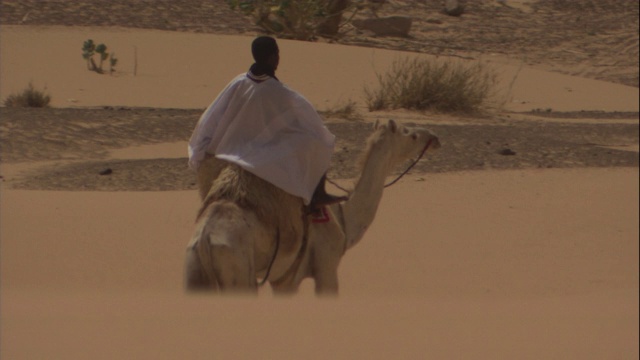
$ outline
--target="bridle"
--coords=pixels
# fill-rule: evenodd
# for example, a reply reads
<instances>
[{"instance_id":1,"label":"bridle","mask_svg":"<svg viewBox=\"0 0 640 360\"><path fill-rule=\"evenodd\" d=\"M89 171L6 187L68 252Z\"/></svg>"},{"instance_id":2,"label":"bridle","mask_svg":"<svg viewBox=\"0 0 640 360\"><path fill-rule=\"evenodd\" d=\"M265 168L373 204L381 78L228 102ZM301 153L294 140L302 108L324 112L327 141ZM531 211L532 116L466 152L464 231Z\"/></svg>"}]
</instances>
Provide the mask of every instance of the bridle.
<instances>
[{"instance_id":1,"label":"bridle","mask_svg":"<svg viewBox=\"0 0 640 360\"><path fill-rule=\"evenodd\" d=\"M422 158L428 149L431 145L433 140L434 139L430 138L425 145L417 159L412 162L400 175L390 182L384 185L384 189L393 185L397 182L413 168ZM328 178L326 180L339 189L349 194L349 191L345 189L332 180Z\"/></svg>"},{"instance_id":2,"label":"bridle","mask_svg":"<svg viewBox=\"0 0 640 360\"><path fill-rule=\"evenodd\" d=\"M430 146L432 142L433 138L430 138L425 145L422 151L416 160L411 163L398 177L389 183L384 185L385 188L392 186L411 170L422 158Z\"/></svg>"}]
</instances>

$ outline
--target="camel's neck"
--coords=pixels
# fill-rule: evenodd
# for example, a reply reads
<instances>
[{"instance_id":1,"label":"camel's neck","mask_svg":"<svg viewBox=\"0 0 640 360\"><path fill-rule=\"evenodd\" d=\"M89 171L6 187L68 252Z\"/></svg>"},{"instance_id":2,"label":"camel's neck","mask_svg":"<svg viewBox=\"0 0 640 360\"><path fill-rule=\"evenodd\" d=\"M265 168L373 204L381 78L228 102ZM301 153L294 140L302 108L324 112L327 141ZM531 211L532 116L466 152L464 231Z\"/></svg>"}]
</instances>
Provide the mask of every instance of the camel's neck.
<instances>
[{"instance_id":1,"label":"camel's neck","mask_svg":"<svg viewBox=\"0 0 640 360\"><path fill-rule=\"evenodd\" d=\"M389 172L391 159L390 155L383 147L379 146L373 145L370 150L365 160L362 172L348 201L343 204L345 233L348 247L355 245L362 237L367 229L373 221L383 193L384 187L385 179Z\"/></svg>"}]
</instances>

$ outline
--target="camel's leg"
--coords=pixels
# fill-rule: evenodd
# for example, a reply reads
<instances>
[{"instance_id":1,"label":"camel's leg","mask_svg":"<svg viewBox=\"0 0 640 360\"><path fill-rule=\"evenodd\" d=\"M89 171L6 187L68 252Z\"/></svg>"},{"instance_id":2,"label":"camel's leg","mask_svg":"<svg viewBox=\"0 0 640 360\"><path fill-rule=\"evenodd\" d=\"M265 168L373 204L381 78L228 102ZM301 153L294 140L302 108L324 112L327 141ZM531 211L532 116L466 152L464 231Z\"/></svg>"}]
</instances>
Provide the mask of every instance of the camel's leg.
<instances>
[{"instance_id":1,"label":"camel's leg","mask_svg":"<svg viewBox=\"0 0 640 360\"><path fill-rule=\"evenodd\" d=\"M328 238L330 239L325 239L326 243L322 244L324 246L317 246L312 259L312 271L315 284L315 293L318 295L336 295L338 292L338 275L337 273L339 264L342 254L336 247L329 243L331 241L335 238Z\"/></svg>"},{"instance_id":2,"label":"camel's leg","mask_svg":"<svg viewBox=\"0 0 640 360\"><path fill-rule=\"evenodd\" d=\"M338 286L337 265L336 267L325 269L314 274L315 284L315 293L318 295L338 295Z\"/></svg>"},{"instance_id":3,"label":"camel's leg","mask_svg":"<svg viewBox=\"0 0 640 360\"><path fill-rule=\"evenodd\" d=\"M291 295L296 294L302 281L309 276L309 262L311 249L311 245L309 239L309 220L306 216L302 218L302 232L297 231L292 227L289 232L283 232L279 235L293 239L300 239L301 243L300 248L288 271L278 278L270 281L271 287L275 295Z\"/></svg>"},{"instance_id":4,"label":"camel's leg","mask_svg":"<svg viewBox=\"0 0 640 360\"><path fill-rule=\"evenodd\" d=\"M185 285L187 290L193 291L216 290L216 284L211 282L204 269L193 246L189 246L186 253L185 262Z\"/></svg>"},{"instance_id":5,"label":"camel's leg","mask_svg":"<svg viewBox=\"0 0 640 360\"><path fill-rule=\"evenodd\" d=\"M254 243L256 235L252 230L257 228L257 220L254 214L247 212L231 202L222 201L209 204L196 223L193 237L187 249L185 264L185 273L186 289L191 290L211 290L245 292L256 292L257 288L254 260Z\"/></svg>"},{"instance_id":6,"label":"camel's leg","mask_svg":"<svg viewBox=\"0 0 640 360\"><path fill-rule=\"evenodd\" d=\"M198 258L209 278L215 282L220 291L231 292L257 292L256 273L254 259L254 241L256 241L256 229L260 227L254 214L245 210L230 202L216 202L209 205L206 215L201 219L196 231L198 241L196 242Z\"/></svg>"},{"instance_id":7,"label":"camel's leg","mask_svg":"<svg viewBox=\"0 0 640 360\"><path fill-rule=\"evenodd\" d=\"M298 274L288 274L288 276L281 278L276 281L270 281L270 283L273 293L277 295L293 295L297 293L300 285L304 277L298 276Z\"/></svg>"},{"instance_id":8,"label":"camel's leg","mask_svg":"<svg viewBox=\"0 0 640 360\"><path fill-rule=\"evenodd\" d=\"M337 267L326 266L321 269L317 269L309 276L315 279L315 293L318 295L338 295L338 284ZM298 273L291 276L282 278L277 281L270 282L274 294L281 295L292 295L297 293L300 285L307 276L306 274Z\"/></svg>"},{"instance_id":9,"label":"camel's leg","mask_svg":"<svg viewBox=\"0 0 640 360\"><path fill-rule=\"evenodd\" d=\"M310 230L310 235L313 246L312 258L310 262L311 266L311 272L315 282L315 291L317 295L336 295L338 292L338 267L345 250L345 236L336 219L333 210L330 214L331 221L327 223L312 224Z\"/></svg>"},{"instance_id":10,"label":"camel's leg","mask_svg":"<svg viewBox=\"0 0 640 360\"><path fill-rule=\"evenodd\" d=\"M190 246L187 250L185 262L185 281L187 290L194 291L210 290L233 291L243 291L254 292L257 288L252 254L241 246L232 246L216 244L221 235L217 234L215 239L211 238L211 234L206 234L209 238L202 238L194 246ZM203 261L207 266L207 270L203 265ZM241 239L237 244L242 244Z\"/></svg>"},{"instance_id":11,"label":"camel's leg","mask_svg":"<svg viewBox=\"0 0 640 360\"><path fill-rule=\"evenodd\" d=\"M218 284L221 291L226 292L243 292L252 293L257 292L256 272L253 262L253 254L250 249L239 246L211 245L211 259ZM246 243L244 239L234 238L241 243Z\"/></svg>"}]
</instances>

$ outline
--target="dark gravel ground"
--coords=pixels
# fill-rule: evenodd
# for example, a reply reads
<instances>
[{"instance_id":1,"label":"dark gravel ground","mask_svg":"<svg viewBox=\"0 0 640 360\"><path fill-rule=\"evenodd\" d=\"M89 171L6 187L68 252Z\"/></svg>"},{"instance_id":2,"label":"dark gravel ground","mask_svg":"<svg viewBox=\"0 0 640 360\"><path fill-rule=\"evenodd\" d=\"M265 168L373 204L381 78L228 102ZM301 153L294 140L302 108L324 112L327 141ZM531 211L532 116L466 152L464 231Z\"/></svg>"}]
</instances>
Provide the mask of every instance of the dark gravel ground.
<instances>
[{"instance_id":1,"label":"dark gravel ground","mask_svg":"<svg viewBox=\"0 0 640 360\"><path fill-rule=\"evenodd\" d=\"M0 162L10 164L40 161L46 162L14 179L5 179L10 187L19 189L136 191L153 190L178 190L195 188L193 174L187 167L186 148L184 158L122 160L109 158L109 151L132 146L187 141L202 110L139 109L16 109L0 108ZM485 123L455 125L431 124L426 126L439 135L443 147L425 158L412 170L412 174L499 169L564 168L591 167L638 167L639 153L612 148L639 144L639 128L636 122L621 122L609 119L631 118L638 119L638 113L594 113L589 117L601 119L593 123L553 122L541 120L513 120L506 116L498 116ZM339 139L329 176L333 178L354 178L358 171L356 164L371 130L370 122L329 119L327 126ZM581 113L554 113L559 118L577 117ZM109 175L99 175L105 169L113 170Z\"/></svg>"}]
</instances>

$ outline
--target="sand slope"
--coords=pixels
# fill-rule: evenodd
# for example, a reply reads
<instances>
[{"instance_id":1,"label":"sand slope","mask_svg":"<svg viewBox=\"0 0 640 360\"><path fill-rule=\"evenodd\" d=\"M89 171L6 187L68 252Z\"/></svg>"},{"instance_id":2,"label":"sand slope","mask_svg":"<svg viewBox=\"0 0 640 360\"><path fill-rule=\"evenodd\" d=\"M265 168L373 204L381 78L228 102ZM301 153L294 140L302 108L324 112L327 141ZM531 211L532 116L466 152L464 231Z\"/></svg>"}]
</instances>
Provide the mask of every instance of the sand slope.
<instances>
[{"instance_id":1,"label":"sand slope","mask_svg":"<svg viewBox=\"0 0 640 360\"><path fill-rule=\"evenodd\" d=\"M339 358L457 358L633 358L638 356L638 170L517 171L432 175L425 181L408 180L386 192L378 218L361 243L346 255L340 270L342 296L334 300L312 300L311 285L306 283L300 295L291 299L270 299L268 288L258 299L244 299L190 296L181 291L182 256L197 198L193 192L121 193L3 191L2 212L2 358L34 359L44 354L53 359L174 358Z\"/></svg>"},{"instance_id":2,"label":"sand slope","mask_svg":"<svg viewBox=\"0 0 640 360\"><path fill-rule=\"evenodd\" d=\"M2 26L0 33L0 55L3 59L0 74L3 80L0 86L0 99L24 89L31 80L37 88L45 87L53 97L52 105L57 107L76 106L136 106L170 108L205 108L231 78L247 69L252 60L249 52L251 37L180 33L152 30L72 27L38 27ZM376 72L384 72L395 59L408 56L429 56L388 50L280 40L281 62L278 75L281 80L302 93L320 110L336 107L349 101L363 102L363 86L375 84ZM494 65L501 77L504 89L497 100L506 101L506 110L521 111L550 108L557 111L595 110L602 111L638 111L638 88L594 80L546 72L495 56L488 55L480 59ZM87 70L81 55L82 43L91 38L97 43L104 43L115 52L119 61L116 76L100 76ZM40 54L48 47L47 56L44 61ZM451 57L448 61L462 61Z\"/></svg>"}]
</instances>

